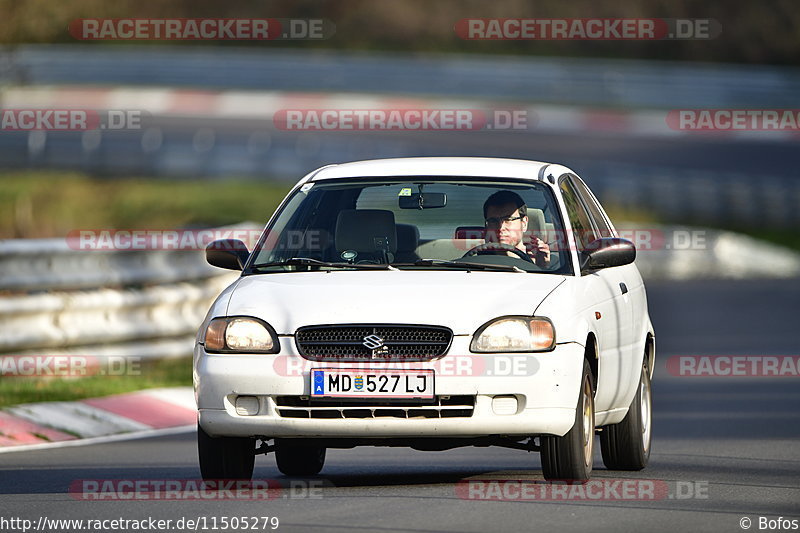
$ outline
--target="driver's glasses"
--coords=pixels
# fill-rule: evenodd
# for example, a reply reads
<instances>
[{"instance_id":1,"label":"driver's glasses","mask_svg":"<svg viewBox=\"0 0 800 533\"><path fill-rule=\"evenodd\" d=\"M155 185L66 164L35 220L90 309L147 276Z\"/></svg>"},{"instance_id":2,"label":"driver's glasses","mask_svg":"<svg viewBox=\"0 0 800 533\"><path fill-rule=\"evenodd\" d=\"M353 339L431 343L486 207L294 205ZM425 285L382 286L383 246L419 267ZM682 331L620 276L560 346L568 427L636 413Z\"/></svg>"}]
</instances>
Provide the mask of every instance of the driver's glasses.
<instances>
[{"instance_id":1,"label":"driver's glasses","mask_svg":"<svg viewBox=\"0 0 800 533\"><path fill-rule=\"evenodd\" d=\"M508 223L513 221L522 219L522 216L507 216L503 217L490 217L485 220L485 226L488 228L493 228L501 227L503 223Z\"/></svg>"}]
</instances>

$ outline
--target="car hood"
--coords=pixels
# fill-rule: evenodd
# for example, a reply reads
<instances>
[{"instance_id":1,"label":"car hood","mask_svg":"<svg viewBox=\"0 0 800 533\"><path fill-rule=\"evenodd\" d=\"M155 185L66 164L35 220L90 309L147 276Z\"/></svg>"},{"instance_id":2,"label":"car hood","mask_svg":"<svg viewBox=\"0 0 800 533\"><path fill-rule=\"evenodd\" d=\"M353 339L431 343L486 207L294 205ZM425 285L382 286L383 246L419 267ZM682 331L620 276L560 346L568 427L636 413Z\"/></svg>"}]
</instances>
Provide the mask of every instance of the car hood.
<instances>
[{"instance_id":1,"label":"car hood","mask_svg":"<svg viewBox=\"0 0 800 533\"><path fill-rule=\"evenodd\" d=\"M293 334L297 328L308 325L358 323L395 323L441 325L448 327L456 334L471 334L488 320L505 315L531 315L537 306L565 277L556 275L497 272L427 271L346 271L278 273L246 276L241 278L232 292L227 309L227 316L241 315L254 316L265 320L281 335Z\"/></svg>"}]
</instances>

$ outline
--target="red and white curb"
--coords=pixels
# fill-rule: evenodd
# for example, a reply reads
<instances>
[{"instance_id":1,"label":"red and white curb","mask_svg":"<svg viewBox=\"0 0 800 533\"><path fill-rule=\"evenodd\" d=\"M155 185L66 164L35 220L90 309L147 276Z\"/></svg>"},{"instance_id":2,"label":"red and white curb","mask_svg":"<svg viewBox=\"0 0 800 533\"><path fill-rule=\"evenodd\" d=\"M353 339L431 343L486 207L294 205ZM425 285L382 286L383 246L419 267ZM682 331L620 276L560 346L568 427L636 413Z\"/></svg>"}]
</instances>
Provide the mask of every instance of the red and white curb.
<instances>
[{"instance_id":1,"label":"red and white curb","mask_svg":"<svg viewBox=\"0 0 800 533\"><path fill-rule=\"evenodd\" d=\"M699 138L722 137L726 139L797 140L800 136L796 130L763 131L731 131L701 132L672 129L667 122L669 110L632 110L600 109L553 105L533 105L529 103L499 102L435 98L415 98L384 95L349 93L310 93L271 91L245 91L235 90L219 91L169 88L130 87L112 88L68 86L34 86L30 87L11 87L2 91L3 109L60 109L137 110L157 116L223 118L231 119L272 120L277 112L289 109L342 110L389 109L417 109L440 110L447 109L518 110L527 111L528 130L559 133L591 133L654 137L676 137L691 135Z\"/></svg>"},{"instance_id":2,"label":"red and white curb","mask_svg":"<svg viewBox=\"0 0 800 533\"><path fill-rule=\"evenodd\" d=\"M65 402L46 402L17 405L0 410L0 453L28 449L95 442L103 442L185 431L194 428L196 421L195 401L191 387L146 390L104 397Z\"/></svg>"}]
</instances>

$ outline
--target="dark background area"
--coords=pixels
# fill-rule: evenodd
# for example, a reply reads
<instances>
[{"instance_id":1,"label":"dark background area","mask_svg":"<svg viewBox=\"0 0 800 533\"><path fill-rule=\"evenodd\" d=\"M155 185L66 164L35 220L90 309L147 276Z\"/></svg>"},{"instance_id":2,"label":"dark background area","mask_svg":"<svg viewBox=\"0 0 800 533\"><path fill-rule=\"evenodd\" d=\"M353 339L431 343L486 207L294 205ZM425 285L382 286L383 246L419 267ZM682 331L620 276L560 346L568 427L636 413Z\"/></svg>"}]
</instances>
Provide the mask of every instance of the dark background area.
<instances>
[{"instance_id":1,"label":"dark background area","mask_svg":"<svg viewBox=\"0 0 800 533\"><path fill-rule=\"evenodd\" d=\"M550 1L503 0L488 2L477 0L411 0L389 1L357 0L244 1L190 0L165 1L161 0L75 0L63 2L44 0L0 0L0 42L10 45L28 43L69 43L75 41L66 30L71 21L81 18L197 18L208 17L231 18L325 18L336 24L336 37L323 41L281 42L280 46L321 49L418 52L452 52L476 54L511 54L568 57L592 57L762 64L797 65L800 57L800 4L793 0L774 0L762 2L739 0L709 2L701 0ZM465 41L456 36L453 27L462 18L710 18L722 25L722 36L711 40L657 41ZM241 42L189 42L183 46L222 46L245 45L267 48L275 43Z\"/></svg>"}]
</instances>

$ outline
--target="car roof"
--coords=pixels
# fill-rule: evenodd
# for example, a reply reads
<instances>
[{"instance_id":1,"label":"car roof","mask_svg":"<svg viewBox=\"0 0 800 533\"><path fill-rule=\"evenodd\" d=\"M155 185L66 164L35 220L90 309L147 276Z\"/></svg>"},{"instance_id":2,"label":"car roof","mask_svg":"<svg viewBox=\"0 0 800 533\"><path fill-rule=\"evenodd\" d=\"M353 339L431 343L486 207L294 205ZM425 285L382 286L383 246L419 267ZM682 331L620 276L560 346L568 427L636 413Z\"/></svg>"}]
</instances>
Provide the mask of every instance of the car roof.
<instances>
[{"instance_id":1,"label":"car roof","mask_svg":"<svg viewBox=\"0 0 800 533\"><path fill-rule=\"evenodd\" d=\"M360 177L419 176L462 176L508 178L539 180L543 169L551 164L542 162L514 159L470 157L421 157L417 158L403 158L368 160L326 166L318 170L309 177L310 182L330 179Z\"/></svg>"}]
</instances>

